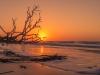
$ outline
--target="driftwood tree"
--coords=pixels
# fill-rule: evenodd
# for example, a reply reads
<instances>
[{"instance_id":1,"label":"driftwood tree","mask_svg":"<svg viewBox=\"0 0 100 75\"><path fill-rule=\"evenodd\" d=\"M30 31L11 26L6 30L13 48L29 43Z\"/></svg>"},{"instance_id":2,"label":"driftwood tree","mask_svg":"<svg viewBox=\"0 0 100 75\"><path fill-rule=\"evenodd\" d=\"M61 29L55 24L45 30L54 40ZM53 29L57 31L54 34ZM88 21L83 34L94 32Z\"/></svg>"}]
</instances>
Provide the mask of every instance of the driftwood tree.
<instances>
[{"instance_id":1,"label":"driftwood tree","mask_svg":"<svg viewBox=\"0 0 100 75\"><path fill-rule=\"evenodd\" d=\"M20 31L15 30L17 29L16 26L16 19L13 19L12 17L12 30L9 32L6 31L5 28L3 28L0 24L0 28L1 30L4 34L5 35L1 35L0 38L0 42L13 43L29 42L39 42L40 40L39 36L38 35L40 27L39 23L41 22L41 19L39 7L36 5L31 9L30 6L27 10L27 13L25 23L24 21L23 29ZM35 15L38 15L38 18L34 20L34 21L33 23L33 19ZM36 30L37 28L37 32L34 32L32 33L33 30Z\"/></svg>"}]
</instances>

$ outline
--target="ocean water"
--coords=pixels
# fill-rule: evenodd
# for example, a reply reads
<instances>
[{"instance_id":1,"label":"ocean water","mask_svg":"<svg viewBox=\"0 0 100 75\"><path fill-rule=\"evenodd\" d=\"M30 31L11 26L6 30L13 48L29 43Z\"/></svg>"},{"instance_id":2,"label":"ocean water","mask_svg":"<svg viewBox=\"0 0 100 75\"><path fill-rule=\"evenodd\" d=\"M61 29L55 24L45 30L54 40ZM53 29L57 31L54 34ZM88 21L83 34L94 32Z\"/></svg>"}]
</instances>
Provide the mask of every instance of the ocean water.
<instances>
[{"instance_id":1,"label":"ocean water","mask_svg":"<svg viewBox=\"0 0 100 75\"><path fill-rule=\"evenodd\" d=\"M75 42L71 41L72 42L68 42L62 41L64 42L47 42L40 44L6 44L4 45L0 44L0 51L5 50L11 50L16 52L19 53L27 55L31 55L35 56L42 55L53 55L55 54L62 55L66 56L66 59L58 61L56 60L57 61L40 62L34 62L26 63L28 62L18 63L0 63L0 73L10 71L15 71L11 73L7 73L7 75L100 75L100 42L86 42L88 41L82 42L84 41L79 42ZM28 68L23 70L19 67L19 65L24 65ZM0 56L2 59L2 55L0 55Z\"/></svg>"}]
</instances>

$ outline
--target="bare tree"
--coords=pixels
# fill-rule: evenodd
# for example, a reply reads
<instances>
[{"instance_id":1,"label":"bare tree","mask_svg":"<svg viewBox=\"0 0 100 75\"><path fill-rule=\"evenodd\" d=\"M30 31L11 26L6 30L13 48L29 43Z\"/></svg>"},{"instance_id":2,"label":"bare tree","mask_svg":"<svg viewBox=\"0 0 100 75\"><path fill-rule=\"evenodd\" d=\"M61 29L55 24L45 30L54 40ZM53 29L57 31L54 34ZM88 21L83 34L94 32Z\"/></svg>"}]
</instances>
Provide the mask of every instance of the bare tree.
<instances>
[{"instance_id":1,"label":"bare tree","mask_svg":"<svg viewBox=\"0 0 100 75\"><path fill-rule=\"evenodd\" d=\"M0 27L1 31L6 35L4 36L0 36L0 42L5 42L12 43L10 42L14 43L19 42L17 43L24 42L36 42L40 41L40 39L38 35L40 27L39 23L41 22L41 19L39 7L36 5L31 9L30 6L27 10L27 14L26 19L23 26L24 26L22 30L23 31L18 32L17 30L16 32L16 19L13 19L12 17L12 27L13 27L11 31L9 32L7 32L0 24ZM33 23L33 19L35 15L38 15L38 19L35 19ZM36 29L37 29L39 30L35 33L32 33L30 32Z\"/></svg>"}]
</instances>

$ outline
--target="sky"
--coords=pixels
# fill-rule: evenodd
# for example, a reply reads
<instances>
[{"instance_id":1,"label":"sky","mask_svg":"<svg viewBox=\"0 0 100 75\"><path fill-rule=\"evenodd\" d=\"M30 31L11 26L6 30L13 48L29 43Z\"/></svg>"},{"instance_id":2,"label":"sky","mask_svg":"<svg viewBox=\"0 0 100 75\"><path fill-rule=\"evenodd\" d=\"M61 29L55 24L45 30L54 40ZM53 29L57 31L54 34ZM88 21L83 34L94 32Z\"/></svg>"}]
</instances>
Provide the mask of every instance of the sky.
<instances>
[{"instance_id":1,"label":"sky","mask_svg":"<svg viewBox=\"0 0 100 75\"><path fill-rule=\"evenodd\" d=\"M100 41L100 0L37 0L37 1L35 0L39 4L41 12L42 20L41 24L42 30L47 36L46 40L51 41L72 41L70 40L77 41ZM11 18L17 18L17 26L19 30L21 29L24 22L26 13L27 7L32 6L33 6L34 2L34 0L4 0L0 0L0 25L2 25L6 30L10 30L11 28Z\"/></svg>"}]
</instances>

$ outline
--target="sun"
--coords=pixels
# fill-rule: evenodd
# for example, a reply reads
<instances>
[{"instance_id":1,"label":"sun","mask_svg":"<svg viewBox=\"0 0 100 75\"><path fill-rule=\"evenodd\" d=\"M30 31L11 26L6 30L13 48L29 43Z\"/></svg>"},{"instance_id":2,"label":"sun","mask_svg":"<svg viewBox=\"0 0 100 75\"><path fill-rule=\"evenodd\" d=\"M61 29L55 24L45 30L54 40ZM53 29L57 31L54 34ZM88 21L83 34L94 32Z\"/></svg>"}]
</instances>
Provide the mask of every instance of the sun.
<instances>
[{"instance_id":1,"label":"sun","mask_svg":"<svg viewBox=\"0 0 100 75\"><path fill-rule=\"evenodd\" d=\"M39 37L41 41L45 41L46 37L47 39L47 34L45 32L41 31L40 33L39 31Z\"/></svg>"}]
</instances>

